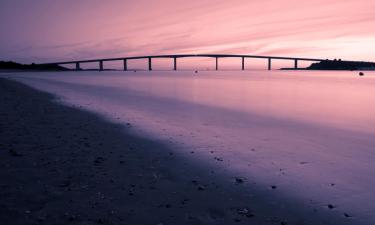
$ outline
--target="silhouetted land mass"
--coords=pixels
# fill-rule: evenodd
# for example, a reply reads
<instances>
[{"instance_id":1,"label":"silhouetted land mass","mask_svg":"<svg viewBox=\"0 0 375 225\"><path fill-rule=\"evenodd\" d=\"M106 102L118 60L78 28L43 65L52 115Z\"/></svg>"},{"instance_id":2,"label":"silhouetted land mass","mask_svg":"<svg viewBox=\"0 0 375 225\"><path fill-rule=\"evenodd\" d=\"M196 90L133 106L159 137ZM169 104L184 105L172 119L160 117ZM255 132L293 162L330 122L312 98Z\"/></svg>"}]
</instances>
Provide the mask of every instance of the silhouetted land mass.
<instances>
[{"instance_id":1,"label":"silhouetted land mass","mask_svg":"<svg viewBox=\"0 0 375 225\"><path fill-rule=\"evenodd\" d=\"M325 60L327 61L322 61L318 63L314 63L310 65L307 69L312 70L363 70L367 69L371 70L375 70L375 63L369 62L355 62L336 60Z\"/></svg>"},{"instance_id":2,"label":"silhouetted land mass","mask_svg":"<svg viewBox=\"0 0 375 225\"><path fill-rule=\"evenodd\" d=\"M357 62L351 61L331 60L325 60L327 61L323 61L316 63L312 63L309 67L305 68L282 68L282 70L375 70L375 63L371 62Z\"/></svg>"},{"instance_id":3,"label":"silhouetted land mass","mask_svg":"<svg viewBox=\"0 0 375 225\"><path fill-rule=\"evenodd\" d=\"M71 69L57 65L52 64L48 65L42 65L31 63L33 64L22 64L10 61L0 61L0 70L13 70L32 71L67 71Z\"/></svg>"}]
</instances>

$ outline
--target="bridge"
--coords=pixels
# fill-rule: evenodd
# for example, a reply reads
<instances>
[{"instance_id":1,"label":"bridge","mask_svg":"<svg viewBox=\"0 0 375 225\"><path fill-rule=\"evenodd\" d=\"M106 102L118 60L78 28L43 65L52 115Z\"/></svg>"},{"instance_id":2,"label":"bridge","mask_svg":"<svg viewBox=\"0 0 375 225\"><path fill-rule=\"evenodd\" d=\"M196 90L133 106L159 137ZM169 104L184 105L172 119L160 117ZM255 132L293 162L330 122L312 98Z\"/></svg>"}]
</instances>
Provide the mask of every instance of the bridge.
<instances>
[{"instance_id":1,"label":"bridge","mask_svg":"<svg viewBox=\"0 0 375 225\"><path fill-rule=\"evenodd\" d=\"M298 69L298 62L301 61L320 62L328 59L304 58L271 56L247 55L242 55L220 54L180 54L178 55L163 55L141 56L130 57L112 58L108 58L85 60L69 61L48 63L40 64L41 65L62 65L71 64L75 65L75 70L81 70L81 64L85 63L89 63L98 62L98 70L103 72L104 68L103 62L114 61L123 61L123 70L126 71L128 70L128 61L138 59L144 59L148 60L148 70L152 71L152 59L163 58L173 59L173 70L177 70L177 59L182 58L202 57L206 57L215 59L215 69L218 70L219 68L219 58L240 58L242 61L241 66L241 70L245 70L245 59L250 58L265 59L268 63L268 70L272 70L272 60L289 60L294 61L294 69Z\"/></svg>"}]
</instances>

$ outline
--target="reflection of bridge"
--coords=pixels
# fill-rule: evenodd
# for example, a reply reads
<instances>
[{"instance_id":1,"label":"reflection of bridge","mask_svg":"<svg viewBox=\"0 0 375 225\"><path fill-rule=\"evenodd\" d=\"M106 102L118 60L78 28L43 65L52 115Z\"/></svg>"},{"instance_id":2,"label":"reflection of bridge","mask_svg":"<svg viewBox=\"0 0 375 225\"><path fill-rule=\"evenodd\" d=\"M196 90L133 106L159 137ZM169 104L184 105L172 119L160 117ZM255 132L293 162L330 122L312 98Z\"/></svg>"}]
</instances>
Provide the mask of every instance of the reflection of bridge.
<instances>
[{"instance_id":1,"label":"reflection of bridge","mask_svg":"<svg viewBox=\"0 0 375 225\"><path fill-rule=\"evenodd\" d=\"M242 58L242 65L241 69L245 71L245 58L253 58L268 59L268 70L271 70L271 59L284 60L290 60L294 61L294 68L297 69L298 67L298 61L305 61L318 62L326 60L326 59L301 58L288 57L266 56L246 55L212 54L182 54L180 55L164 55L144 56L113 58L97 59L87 60L69 61L61 62L47 63L42 65L56 65L71 64L75 64L76 70L81 70L80 64L87 63L98 62L99 66L98 70L104 70L103 62L110 61L123 61L123 68L125 71L128 70L127 62L130 60L139 59L148 59L148 70L152 70L152 59L159 58L166 58L173 59L174 70L177 70L177 59L181 58L202 57L215 58L215 69L218 70L219 58Z\"/></svg>"}]
</instances>

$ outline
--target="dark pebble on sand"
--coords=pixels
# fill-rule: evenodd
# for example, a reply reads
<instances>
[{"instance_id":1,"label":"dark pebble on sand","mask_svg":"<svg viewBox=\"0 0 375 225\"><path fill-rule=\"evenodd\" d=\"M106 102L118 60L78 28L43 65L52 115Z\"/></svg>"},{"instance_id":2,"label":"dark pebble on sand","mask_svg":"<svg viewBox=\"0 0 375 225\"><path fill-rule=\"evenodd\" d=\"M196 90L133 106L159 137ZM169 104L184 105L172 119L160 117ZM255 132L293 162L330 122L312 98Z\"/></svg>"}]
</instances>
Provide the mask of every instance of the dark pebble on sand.
<instances>
[{"instance_id":1,"label":"dark pebble on sand","mask_svg":"<svg viewBox=\"0 0 375 225\"><path fill-rule=\"evenodd\" d=\"M11 156L18 157L22 156L23 155L17 152L17 151L13 149L9 149L9 151L8 151Z\"/></svg>"},{"instance_id":2,"label":"dark pebble on sand","mask_svg":"<svg viewBox=\"0 0 375 225\"><path fill-rule=\"evenodd\" d=\"M242 178L237 177L236 176L235 181L237 184L242 184L244 181Z\"/></svg>"},{"instance_id":3,"label":"dark pebble on sand","mask_svg":"<svg viewBox=\"0 0 375 225\"><path fill-rule=\"evenodd\" d=\"M69 187L71 185L71 181L70 180L66 180L62 182L59 186L60 187Z\"/></svg>"},{"instance_id":4,"label":"dark pebble on sand","mask_svg":"<svg viewBox=\"0 0 375 225\"><path fill-rule=\"evenodd\" d=\"M199 185L197 189L201 191L205 190L205 187L203 185Z\"/></svg>"},{"instance_id":5,"label":"dark pebble on sand","mask_svg":"<svg viewBox=\"0 0 375 225\"><path fill-rule=\"evenodd\" d=\"M249 218L256 216L247 208L240 208L242 209L237 209L237 214L242 215L240 216L245 216Z\"/></svg>"},{"instance_id":6,"label":"dark pebble on sand","mask_svg":"<svg viewBox=\"0 0 375 225\"><path fill-rule=\"evenodd\" d=\"M272 185L271 188L272 189L276 189L278 187L276 185Z\"/></svg>"},{"instance_id":7,"label":"dark pebble on sand","mask_svg":"<svg viewBox=\"0 0 375 225\"><path fill-rule=\"evenodd\" d=\"M330 209L336 208L335 207L335 206L331 204L329 204L326 206Z\"/></svg>"},{"instance_id":8,"label":"dark pebble on sand","mask_svg":"<svg viewBox=\"0 0 375 225\"><path fill-rule=\"evenodd\" d=\"M219 157L214 157L214 159L221 162L222 160L223 162L223 159Z\"/></svg>"},{"instance_id":9,"label":"dark pebble on sand","mask_svg":"<svg viewBox=\"0 0 375 225\"><path fill-rule=\"evenodd\" d=\"M190 200L188 199L183 199L181 202L182 205L184 205Z\"/></svg>"},{"instance_id":10,"label":"dark pebble on sand","mask_svg":"<svg viewBox=\"0 0 375 225\"><path fill-rule=\"evenodd\" d=\"M102 157L97 157L94 161L95 164L99 164L103 162L104 160L104 158Z\"/></svg>"},{"instance_id":11,"label":"dark pebble on sand","mask_svg":"<svg viewBox=\"0 0 375 225\"><path fill-rule=\"evenodd\" d=\"M359 76L364 76L364 73L363 72L359 72Z\"/></svg>"},{"instance_id":12,"label":"dark pebble on sand","mask_svg":"<svg viewBox=\"0 0 375 225\"><path fill-rule=\"evenodd\" d=\"M344 213L344 216L348 218L351 217L352 217L352 216L346 213Z\"/></svg>"},{"instance_id":13,"label":"dark pebble on sand","mask_svg":"<svg viewBox=\"0 0 375 225\"><path fill-rule=\"evenodd\" d=\"M71 214L68 218L69 221L73 221L76 220L76 216L72 215Z\"/></svg>"}]
</instances>

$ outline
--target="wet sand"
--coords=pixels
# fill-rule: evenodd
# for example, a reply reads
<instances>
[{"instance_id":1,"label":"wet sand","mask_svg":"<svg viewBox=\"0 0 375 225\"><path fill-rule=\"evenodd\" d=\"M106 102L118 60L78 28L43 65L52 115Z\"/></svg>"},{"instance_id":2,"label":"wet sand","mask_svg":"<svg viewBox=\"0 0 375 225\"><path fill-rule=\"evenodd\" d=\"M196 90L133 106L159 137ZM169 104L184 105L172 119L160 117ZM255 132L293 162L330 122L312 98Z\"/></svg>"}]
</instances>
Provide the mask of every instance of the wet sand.
<instances>
[{"instance_id":1,"label":"wet sand","mask_svg":"<svg viewBox=\"0 0 375 225\"><path fill-rule=\"evenodd\" d=\"M0 78L0 224L153 224L157 225L182 224L319 224L358 224L350 214L337 213L334 205L321 206L321 208L311 207L308 202L302 202L280 195L276 185L266 189L258 189L255 182L236 177L229 178L208 166L185 160L183 156L175 154L167 144L131 134L131 123L125 127L109 122L98 116L89 112L55 103L55 96L29 88L23 84Z\"/></svg>"}]
</instances>

